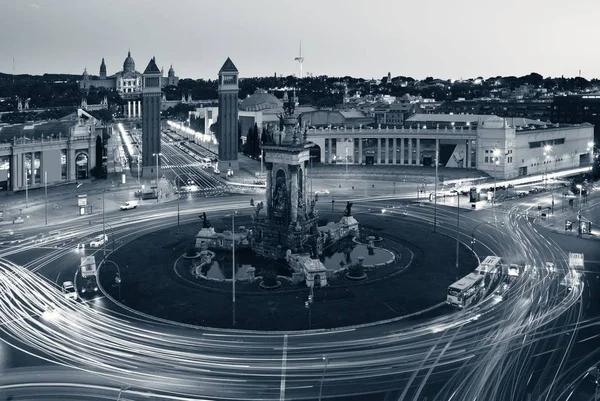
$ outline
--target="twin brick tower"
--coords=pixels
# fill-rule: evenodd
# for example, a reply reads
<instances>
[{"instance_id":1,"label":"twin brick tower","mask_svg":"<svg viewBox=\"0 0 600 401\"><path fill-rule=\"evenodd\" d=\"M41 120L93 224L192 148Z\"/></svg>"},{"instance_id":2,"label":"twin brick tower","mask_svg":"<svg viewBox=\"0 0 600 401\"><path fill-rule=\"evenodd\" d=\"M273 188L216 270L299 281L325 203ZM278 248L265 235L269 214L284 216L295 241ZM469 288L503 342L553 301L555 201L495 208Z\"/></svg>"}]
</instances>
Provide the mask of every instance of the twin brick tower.
<instances>
[{"instance_id":1,"label":"twin brick tower","mask_svg":"<svg viewBox=\"0 0 600 401\"><path fill-rule=\"evenodd\" d=\"M238 129L238 98L239 88L238 79L239 71L228 57L219 72L218 93L218 111L219 111L217 128L219 169L225 171L231 169L235 171L239 168L238 155L239 134ZM161 121L160 117L161 109L161 73L153 56L143 73L142 102L142 173L144 178L151 180L160 176L161 153Z\"/></svg>"}]
</instances>

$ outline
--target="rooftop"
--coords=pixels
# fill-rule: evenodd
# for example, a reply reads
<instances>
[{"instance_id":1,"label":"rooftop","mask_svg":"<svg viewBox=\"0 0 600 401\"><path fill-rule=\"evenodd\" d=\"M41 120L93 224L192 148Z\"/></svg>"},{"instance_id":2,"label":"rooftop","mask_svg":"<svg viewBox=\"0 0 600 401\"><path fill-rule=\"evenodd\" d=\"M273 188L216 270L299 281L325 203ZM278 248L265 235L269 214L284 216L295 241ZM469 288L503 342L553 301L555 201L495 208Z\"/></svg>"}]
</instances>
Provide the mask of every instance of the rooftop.
<instances>
[{"instance_id":1,"label":"rooftop","mask_svg":"<svg viewBox=\"0 0 600 401\"><path fill-rule=\"evenodd\" d=\"M239 72L238 70L229 57L227 59L219 71L219 73L224 72L234 72L238 73Z\"/></svg>"},{"instance_id":2,"label":"rooftop","mask_svg":"<svg viewBox=\"0 0 600 401\"><path fill-rule=\"evenodd\" d=\"M73 124L71 123L59 121L50 121L46 122L42 122L8 125L0 125L0 141L5 142L11 142L15 137L39 140L41 137L46 138L52 136L58 137L60 135L66 137L70 134L70 129Z\"/></svg>"},{"instance_id":3,"label":"rooftop","mask_svg":"<svg viewBox=\"0 0 600 401\"><path fill-rule=\"evenodd\" d=\"M148 64L145 70L144 69L144 74L161 74L161 73L160 69L157 66L155 61L155 57L153 57Z\"/></svg>"}]
</instances>

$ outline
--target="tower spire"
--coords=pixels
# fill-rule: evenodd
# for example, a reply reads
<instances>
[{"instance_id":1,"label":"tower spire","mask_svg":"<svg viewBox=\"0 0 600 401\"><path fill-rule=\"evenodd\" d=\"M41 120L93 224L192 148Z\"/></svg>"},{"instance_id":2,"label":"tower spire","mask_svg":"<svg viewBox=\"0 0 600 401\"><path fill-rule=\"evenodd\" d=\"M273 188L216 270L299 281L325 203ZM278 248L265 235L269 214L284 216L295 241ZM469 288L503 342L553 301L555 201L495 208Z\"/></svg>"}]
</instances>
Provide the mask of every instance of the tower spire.
<instances>
[{"instance_id":1,"label":"tower spire","mask_svg":"<svg viewBox=\"0 0 600 401\"><path fill-rule=\"evenodd\" d=\"M302 42L300 39L299 56L293 59L299 63L299 78L302 79L302 68L305 57L302 56Z\"/></svg>"}]
</instances>

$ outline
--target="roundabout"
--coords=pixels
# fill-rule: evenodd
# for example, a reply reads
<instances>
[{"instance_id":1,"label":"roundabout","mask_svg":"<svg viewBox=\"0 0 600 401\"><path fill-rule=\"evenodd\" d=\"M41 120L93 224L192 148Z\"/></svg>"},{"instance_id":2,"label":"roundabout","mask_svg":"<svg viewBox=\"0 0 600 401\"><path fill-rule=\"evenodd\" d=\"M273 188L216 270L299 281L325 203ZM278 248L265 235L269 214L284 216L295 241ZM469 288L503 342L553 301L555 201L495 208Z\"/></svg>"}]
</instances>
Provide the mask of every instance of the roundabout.
<instances>
[{"instance_id":1,"label":"roundabout","mask_svg":"<svg viewBox=\"0 0 600 401\"><path fill-rule=\"evenodd\" d=\"M122 303L128 307L146 314L187 324L219 328L249 330L290 331L313 329L327 329L365 324L409 315L445 302L447 286L454 281L454 254L449 252L446 258L426 251L427 242L433 239L441 246L451 251L455 244L451 239L442 235L434 235L417 224L406 223L407 231L403 233L396 230L378 228L382 217L363 213L360 217L365 226L365 230L376 231L384 240L373 259L381 265L376 267L365 262L366 279L358 281L347 277L345 268L330 277L328 287L314 287L310 315L304 303L312 293L303 282L293 283L291 277L283 275L285 267L280 263L277 288L266 291L258 274L254 279L246 279L246 267L242 270L243 263L239 263L236 278L236 325L232 325L232 299L231 261L224 258L231 254L219 252L210 269L218 271L218 278L196 277L198 259L190 259L184 253L199 227L197 223L174 228L168 228L141 236L119 248L109 257L120 266L122 282L121 291ZM368 252L365 245L350 242L336 244L323 258L333 260L332 267L339 266L337 258L349 264L359 261L353 254L356 250ZM461 248L464 274L476 268L477 260L467 248ZM118 299L116 288L109 286L106 290L111 297ZM179 238L176 245L164 239ZM212 219L216 226L225 225ZM101 283L105 280L100 272Z\"/></svg>"},{"instance_id":2,"label":"roundabout","mask_svg":"<svg viewBox=\"0 0 600 401\"><path fill-rule=\"evenodd\" d=\"M128 400L151 396L163 399L259 400L292 399L380 400L384 397L447 400L461 387L460 396L452 399L511 399L512 386L485 386L490 380L505 381L512 372L504 367L523 352L540 353L564 343L575 324L579 324L578 314L583 286L578 285L569 293L561 292L556 272L538 270L526 273L510 284L515 295L500 303L488 296L471 309L455 310L438 304L457 275L472 271L476 261L471 250L461 245L459 272L454 265L454 210L438 209L438 234L431 233L431 207L414 208L405 214L371 212L382 208L376 201L356 204L356 216L372 236L383 238L383 248L396 251L403 266L390 273L386 266L369 271L367 280L353 281L343 276L314 291L315 300L310 309L303 308L310 289L283 281L281 287L267 292L256 283L248 290L238 283L236 327L210 325L204 320L219 317L231 324L231 283L215 283L194 278L188 283L176 274L175 261L183 258L198 228L197 210L184 211L180 228L175 225L176 215L169 211L130 217L112 216L106 221L114 226L115 246L98 272L103 295L77 303L66 299L54 285L59 267L75 265L82 253L69 245L37 244L2 250L0 311L4 344L55 364L63 399L87 399L89 388L113 400L125 386ZM534 233L527 219L511 213L503 233L491 227L481 228L478 246L486 254L520 253L541 263L545 258L541 252L552 253L559 269L564 269L562 251ZM39 375L40 368L32 368L25 375L7 374L0 379L1 388L17 397L43 393L48 395L57 383L22 384L28 375ZM224 207L203 206L216 225L225 223L227 211L240 208L244 201ZM539 371L532 382L543 383L535 394L553 394L549 374ZM464 213L460 239L468 241L478 220ZM98 234L84 224L69 229L75 239ZM421 315L406 317L412 310L398 311L415 303ZM268 325L262 331L249 329L253 319ZM527 391L527 377L517 383L521 394ZM550 358L548 365L555 368L561 359ZM84 252L100 257L102 250ZM309 331L308 318L314 319Z\"/></svg>"}]
</instances>

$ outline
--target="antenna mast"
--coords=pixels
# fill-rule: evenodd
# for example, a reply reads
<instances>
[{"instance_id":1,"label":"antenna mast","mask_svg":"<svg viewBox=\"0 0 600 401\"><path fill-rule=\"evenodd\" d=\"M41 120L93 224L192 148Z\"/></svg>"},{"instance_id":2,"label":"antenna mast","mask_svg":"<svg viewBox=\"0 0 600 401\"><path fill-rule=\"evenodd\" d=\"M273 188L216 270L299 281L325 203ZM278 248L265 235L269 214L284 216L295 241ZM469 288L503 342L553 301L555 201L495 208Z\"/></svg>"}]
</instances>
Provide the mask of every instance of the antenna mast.
<instances>
[{"instance_id":1,"label":"antenna mast","mask_svg":"<svg viewBox=\"0 0 600 401\"><path fill-rule=\"evenodd\" d=\"M302 79L302 70L303 62L305 59L306 58L302 56L302 43L300 40L299 56L293 59L299 63L299 78Z\"/></svg>"}]
</instances>

